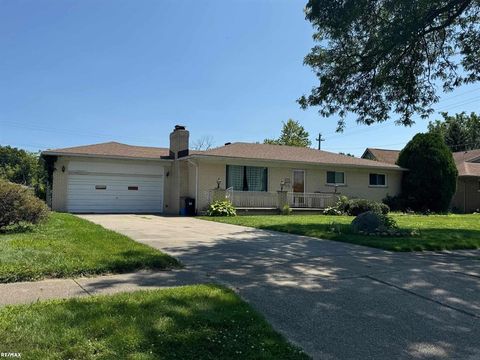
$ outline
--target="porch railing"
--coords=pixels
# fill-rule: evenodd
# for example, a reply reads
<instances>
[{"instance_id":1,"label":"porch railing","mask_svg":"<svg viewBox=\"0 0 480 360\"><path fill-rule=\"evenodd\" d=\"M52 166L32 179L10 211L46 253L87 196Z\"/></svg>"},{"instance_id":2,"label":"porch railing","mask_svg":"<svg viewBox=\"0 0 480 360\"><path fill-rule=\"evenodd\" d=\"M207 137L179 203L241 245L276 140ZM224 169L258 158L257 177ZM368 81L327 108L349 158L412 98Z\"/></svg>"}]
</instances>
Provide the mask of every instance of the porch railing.
<instances>
[{"instance_id":1,"label":"porch railing","mask_svg":"<svg viewBox=\"0 0 480 360\"><path fill-rule=\"evenodd\" d=\"M227 193L230 197L230 200L235 207L258 208L278 208L278 197L277 193L256 191L236 191L232 190Z\"/></svg>"},{"instance_id":2,"label":"porch railing","mask_svg":"<svg viewBox=\"0 0 480 360\"><path fill-rule=\"evenodd\" d=\"M281 193L273 192L247 191L236 191L231 188L224 190L214 190L206 191L204 196L208 204L216 200L227 199L237 208L279 208L281 204L285 204L285 197L282 198ZM296 193L290 192L286 194L286 201L289 206L293 208L314 208L321 209L335 205L339 194L331 193Z\"/></svg>"},{"instance_id":3,"label":"porch railing","mask_svg":"<svg viewBox=\"0 0 480 360\"><path fill-rule=\"evenodd\" d=\"M337 198L337 194L331 193L297 193L289 192L287 195L287 200L290 207L295 208L317 208L321 209L335 205Z\"/></svg>"}]
</instances>

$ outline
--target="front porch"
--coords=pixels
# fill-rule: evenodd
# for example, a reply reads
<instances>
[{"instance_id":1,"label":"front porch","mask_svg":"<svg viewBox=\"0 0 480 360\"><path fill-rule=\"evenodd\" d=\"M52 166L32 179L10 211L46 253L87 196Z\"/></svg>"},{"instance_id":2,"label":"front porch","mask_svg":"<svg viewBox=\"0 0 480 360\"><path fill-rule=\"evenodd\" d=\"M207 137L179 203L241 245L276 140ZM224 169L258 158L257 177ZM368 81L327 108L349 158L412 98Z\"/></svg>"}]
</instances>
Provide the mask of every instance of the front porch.
<instances>
[{"instance_id":1,"label":"front porch","mask_svg":"<svg viewBox=\"0 0 480 360\"><path fill-rule=\"evenodd\" d=\"M215 189L208 192L208 204L218 200L229 200L237 209L239 213L263 214L274 213L278 213L287 205L295 212L307 213L311 212L316 213L321 212L326 208L335 205L338 199L339 193L329 192L323 192L307 193L280 191L275 192L257 191L237 191L231 188L227 189Z\"/></svg>"}]
</instances>

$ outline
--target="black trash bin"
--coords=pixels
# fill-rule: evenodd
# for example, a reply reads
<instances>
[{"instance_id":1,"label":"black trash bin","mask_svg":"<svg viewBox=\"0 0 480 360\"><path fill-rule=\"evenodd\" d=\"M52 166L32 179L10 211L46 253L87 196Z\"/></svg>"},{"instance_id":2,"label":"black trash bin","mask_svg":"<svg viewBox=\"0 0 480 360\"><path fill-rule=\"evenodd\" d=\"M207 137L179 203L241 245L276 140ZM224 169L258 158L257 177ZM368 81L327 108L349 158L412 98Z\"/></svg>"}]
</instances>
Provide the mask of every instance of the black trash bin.
<instances>
[{"instance_id":1,"label":"black trash bin","mask_svg":"<svg viewBox=\"0 0 480 360\"><path fill-rule=\"evenodd\" d=\"M189 216L194 216L196 215L195 206L195 199L193 198L187 198L189 197L185 198L185 205L186 215Z\"/></svg>"}]
</instances>

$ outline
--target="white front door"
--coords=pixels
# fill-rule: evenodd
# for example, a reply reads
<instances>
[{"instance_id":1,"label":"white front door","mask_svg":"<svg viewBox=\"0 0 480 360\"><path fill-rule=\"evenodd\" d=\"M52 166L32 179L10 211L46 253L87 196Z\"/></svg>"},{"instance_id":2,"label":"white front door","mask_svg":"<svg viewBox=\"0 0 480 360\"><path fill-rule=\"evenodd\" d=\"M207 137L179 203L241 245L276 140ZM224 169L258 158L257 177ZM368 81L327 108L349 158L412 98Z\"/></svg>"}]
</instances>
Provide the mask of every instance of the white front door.
<instances>
[{"instance_id":1,"label":"white front door","mask_svg":"<svg viewBox=\"0 0 480 360\"><path fill-rule=\"evenodd\" d=\"M293 192L304 193L305 191L305 170L293 170L293 187L292 185Z\"/></svg>"}]
</instances>

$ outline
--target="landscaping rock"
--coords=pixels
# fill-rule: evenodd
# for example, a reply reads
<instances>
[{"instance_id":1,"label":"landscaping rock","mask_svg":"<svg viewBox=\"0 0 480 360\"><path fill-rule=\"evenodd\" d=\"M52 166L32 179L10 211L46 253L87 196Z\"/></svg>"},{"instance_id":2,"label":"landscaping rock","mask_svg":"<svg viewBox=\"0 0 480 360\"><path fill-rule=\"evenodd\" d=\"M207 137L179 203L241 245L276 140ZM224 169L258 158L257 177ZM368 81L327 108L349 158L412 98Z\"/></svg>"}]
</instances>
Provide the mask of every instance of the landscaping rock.
<instances>
[{"instance_id":1,"label":"landscaping rock","mask_svg":"<svg viewBox=\"0 0 480 360\"><path fill-rule=\"evenodd\" d=\"M363 231L370 233L370 234L375 233L378 228L384 225L383 217L379 214L371 211L366 212L362 213L355 218L352 222L353 231L357 233Z\"/></svg>"}]
</instances>

